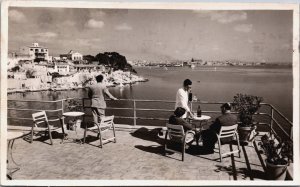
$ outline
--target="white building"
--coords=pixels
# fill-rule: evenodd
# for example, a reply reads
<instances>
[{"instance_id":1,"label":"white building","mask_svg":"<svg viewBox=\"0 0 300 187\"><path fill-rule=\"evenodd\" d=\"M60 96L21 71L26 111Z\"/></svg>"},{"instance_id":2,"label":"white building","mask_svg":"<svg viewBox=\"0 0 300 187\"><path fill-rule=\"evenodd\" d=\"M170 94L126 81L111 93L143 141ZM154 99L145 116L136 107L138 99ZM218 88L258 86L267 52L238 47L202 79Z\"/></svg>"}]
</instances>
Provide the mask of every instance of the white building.
<instances>
[{"instance_id":1,"label":"white building","mask_svg":"<svg viewBox=\"0 0 300 187\"><path fill-rule=\"evenodd\" d=\"M61 54L60 57L62 59L66 59L75 61L79 61L83 60L83 56L82 54L78 52L74 52L73 50L69 50L71 51L67 54Z\"/></svg>"},{"instance_id":2,"label":"white building","mask_svg":"<svg viewBox=\"0 0 300 187\"><path fill-rule=\"evenodd\" d=\"M32 43L32 45L30 46L21 47L20 50L21 53L24 54L29 54L30 58L34 60L44 61L48 61L49 57L49 52L47 47L38 46L40 45L37 43Z\"/></svg>"},{"instance_id":3,"label":"white building","mask_svg":"<svg viewBox=\"0 0 300 187\"><path fill-rule=\"evenodd\" d=\"M63 73L69 73L70 71L70 65L66 63L55 63L54 68L53 72L54 70L54 72Z\"/></svg>"}]
</instances>

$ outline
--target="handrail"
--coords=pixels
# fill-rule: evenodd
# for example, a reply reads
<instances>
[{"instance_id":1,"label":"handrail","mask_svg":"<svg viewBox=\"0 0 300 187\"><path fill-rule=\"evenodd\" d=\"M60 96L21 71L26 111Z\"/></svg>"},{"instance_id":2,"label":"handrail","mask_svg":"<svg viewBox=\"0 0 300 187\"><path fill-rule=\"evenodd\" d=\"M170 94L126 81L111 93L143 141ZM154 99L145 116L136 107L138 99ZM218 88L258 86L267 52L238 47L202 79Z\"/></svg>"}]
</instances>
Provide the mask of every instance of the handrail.
<instances>
[{"instance_id":1,"label":"handrail","mask_svg":"<svg viewBox=\"0 0 300 187\"><path fill-rule=\"evenodd\" d=\"M24 111L41 111L41 109L27 109L13 108L6 108L9 110ZM48 112L55 112L62 111L62 109L58 109L54 110L45 110Z\"/></svg>"},{"instance_id":2,"label":"handrail","mask_svg":"<svg viewBox=\"0 0 300 187\"><path fill-rule=\"evenodd\" d=\"M122 108L118 107L107 107L107 109L118 110L132 110L133 112L133 117L119 116L115 116L115 117L131 119L135 120L133 125L136 126L136 119L157 120L166 120L166 118L160 118L138 117L137 115L137 111L152 111L169 112L173 112L173 108L171 111L171 109L141 108L137 107L137 103L141 102L145 103L149 102L156 103L154 102L163 103L175 103L175 101L167 100L156 100L136 99L119 99L119 101L128 101L133 102L133 106L131 107L126 107ZM274 128L273 127L274 122L285 135L291 139L292 139L292 130L291 128L290 134L286 132L276 119L275 120L274 113L276 113L277 114L292 127L293 126L292 122L288 119L277 109L272 105L268 103L261 103L261 105L264 105L270 108L270 113L257 113L254 115L266 116L270 118L270 122L268 125L270 126L270 130L274 132L275 132ZM26 100L8 99L8 101L23 102L31 102L50 103L54 103L61 102L61 104L60 108L53 110L46 110L44 111L51 112L56 112L61 111L63 114L65 105L65 101L72 100L82 100L84 109L85 108L92 108L89 106L84 105L84 101L87 100L91 100L88 98L68 98L64 99L61 99L52 101L38 100ZM219 105L224 103L226 102L215 102L196 100L191 103L196 103L214 105L214 104ZM11 108L11 107L7 109L9 110L24 111L41 111L37 109ZM210 113L215 114L220 113L220 111L210 110L206 110L208 111L201 111L204 113ZM24 118L8 117L8 119L32 119L30 118ZM236 114L238 113L236 112L232 112ZM258 124L262 124L264 123L260 123Z\"/></svg>"},{"instance_id":3,"label":"handrail","mask_svg":"<svg viewBox=\"0 0 300 187\"><path fill-rule=\"evenodd\" d=\"M284 117L285 121L287 121L292 127L293 124L289 119L284 116L281 112L272 105L267 103L263 103L263 105L267 105L271 107L271 108L277 112L277 114L279 114L283 119Z\"/></svg>"},{"instance_id":4,"label":"handrail","mask_svg":"<svg viewBox=\"0 0 300 187\"><path fill-rule=\"evenodd\" d=\"M24 102L38 102L45 103L49 103L54 102L52 103L58 102L62 102L60 101L65 100L67 99L53 100L55 101L51 100L45 100L47 101L43 100L23 100L11 99L7 99L7 101L11 101Z\"/></svg>"}]
</instances>

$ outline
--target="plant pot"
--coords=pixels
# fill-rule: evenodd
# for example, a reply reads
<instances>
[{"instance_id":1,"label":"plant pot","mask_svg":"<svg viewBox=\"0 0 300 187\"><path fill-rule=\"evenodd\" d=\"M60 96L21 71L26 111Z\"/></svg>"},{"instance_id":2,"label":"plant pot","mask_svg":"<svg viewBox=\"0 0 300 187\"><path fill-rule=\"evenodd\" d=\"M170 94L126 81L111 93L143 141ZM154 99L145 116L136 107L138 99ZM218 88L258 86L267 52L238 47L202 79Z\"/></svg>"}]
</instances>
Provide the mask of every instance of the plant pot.
<instances>
[{"instance_id":1,"label":"plant pot","mask_svg":"<svg viewBox=\"0 0 300 187\"><path fill-rule=\"evenodd\" d=\"M287 164L283 165L275 165L271 163L269 163L266 159L266 170L267 178L270 180L285 180L286 178L287 168Z\"/></svg>"},{"instance_id":2,"label":"plant pot","mask_svg":"<svg viewBox=\"0 0 300 187\"><path fill-rule=\"evenodd\" d=\"M239 126L238 129L239 138L240 142L247 142L249 141L252 130L256 129L254 128L256 127L243 127Z\"/></svg>"}]
</instances>

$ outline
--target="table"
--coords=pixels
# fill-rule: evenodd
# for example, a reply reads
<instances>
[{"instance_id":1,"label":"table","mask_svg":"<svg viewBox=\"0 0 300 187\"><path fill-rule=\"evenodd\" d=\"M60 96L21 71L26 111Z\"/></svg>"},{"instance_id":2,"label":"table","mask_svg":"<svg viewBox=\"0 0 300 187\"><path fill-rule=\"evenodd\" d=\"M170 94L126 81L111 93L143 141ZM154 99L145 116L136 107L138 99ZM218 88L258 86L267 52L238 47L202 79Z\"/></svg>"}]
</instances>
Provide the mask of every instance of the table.
<instances>
[{"instance_id":1,"label":"table","mask_svg":"<svg viewBox=\"0 0 300 187\"><path fill-rule=\"evenodd\" d=\"M199 145L199 141L201 141L202 143L201 133L203 130L203 126L202 122L205 122L207 125L208 120L212 118L211 117L207 115L201 115L201 117L199 117L195 114L193 118L192 119L196 121L197 121L201 122L199 123L199 127L198 129L196 124L195 123L195 128L197 132L198 136L198 138L200 139L196 140L197 145Z\"/></svg>"},{"instance_id":2,"label":"table","mask_svg":"<svg viewBox=\"0 0 300 187\"><path fill-rule=\"evenodd\" d=\"M203 121L207 123L210 118L211 120L211 117L207 115L201 115L201 117L199 117L195 115L194 116L192 119L192 120L199 121L200 121L200 125L199 126L200 130L204 130L203 129L202 123Z\"/></svg>"},{"instance_id":3,"label":"table","mask_svg":"<svg viewBox=\"0 0 300 187\"><path fill-rule=\"evenodd\" d=\"M8 131L7 134L8 147L7 148L7 170L8 170L7 174L7 178L11 180L12 180L12 174L19 170L20 170L19 164L16 163L13 158L13 149L14 141L19 138L23 136L24 134L21 132ZM16 166L12 166L13 163Z\"/></svg>"},{"instance_id":4,"label":"table","mask_svg":"<svg viewBox=\"0 0 300 187\"><path fill-rule=\"evenodd\" d=\"M78 124L80 128L80 124L82 120L78 119L85 115L85 113L76 111L73 112L67 112L63 113L63 114L64 117L68 117L73 118L72 123L72 125L68 123L67 126L69 127L66 129L70 130L74 130L76 134L76 138L77 136L77 130ZM66 138L67 134L66 135L63 131L64 135L64 137L61 143L64 143L64 140L69 138ZM77 137L76 139L72 139L75 140L72 142L76 142L77 141ZM80 143L82 143L81 141L80 139ZM63 127L64 129L64 124Z\"/></svg>"}]
</instances>

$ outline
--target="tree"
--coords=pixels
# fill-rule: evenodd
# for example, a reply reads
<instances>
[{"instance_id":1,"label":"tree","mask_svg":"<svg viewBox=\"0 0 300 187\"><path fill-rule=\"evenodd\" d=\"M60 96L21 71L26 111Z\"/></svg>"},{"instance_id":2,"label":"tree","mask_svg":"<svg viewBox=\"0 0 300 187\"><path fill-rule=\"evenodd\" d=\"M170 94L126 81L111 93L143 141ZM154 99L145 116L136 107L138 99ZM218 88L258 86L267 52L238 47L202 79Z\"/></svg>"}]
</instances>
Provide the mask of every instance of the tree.
<instances>
[{"instance_id":1,"label":"tree","mask_svg":"<svg viewBox=\"0 0 300 187\"><path fill-rule=\"evenodd\" d=\"M96 61L96 58L94 56L90 55L85 55L84 57L83 55L83 60L87 60L90 65L93 61Z\"/></svg>"},{"instance_id":2,"label":"tree","mask_svg":"<svg viewBox=\"0 0 300 187\"><path fill-rule=\"evenodd\" d=\"M16 66L11 69L14 73L15 72L20 70L20 67L18 66Z\"/></svg>"},{"instance_id":3,"label":"tree","mask_svg":"<svg viewBox=\"0 0 300 187\"><path fill-rule=\"evenodd\" d=\"M104 65L110 65L110 60L108 56L104 54L100 53L98 53L95 57L96 61L100 62L99 63L100 66L101 64Z\"/></svg>"},{"instance_id":4,"label":"tree","mask_svg":"<svg viewBox=\"0 0 300 187\"><path fill-rule=\"evenodd\" d=\"M118 70L133 71L133 69L131 65L127 63L126 57L116 52L106 52L104 53L98 53L95 57L95 59L99 62L99 66L100 64L108 66L114 69L114 70Z\"/></svg>"}]
</instances>

